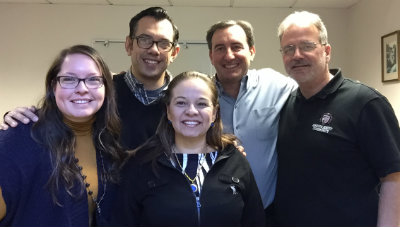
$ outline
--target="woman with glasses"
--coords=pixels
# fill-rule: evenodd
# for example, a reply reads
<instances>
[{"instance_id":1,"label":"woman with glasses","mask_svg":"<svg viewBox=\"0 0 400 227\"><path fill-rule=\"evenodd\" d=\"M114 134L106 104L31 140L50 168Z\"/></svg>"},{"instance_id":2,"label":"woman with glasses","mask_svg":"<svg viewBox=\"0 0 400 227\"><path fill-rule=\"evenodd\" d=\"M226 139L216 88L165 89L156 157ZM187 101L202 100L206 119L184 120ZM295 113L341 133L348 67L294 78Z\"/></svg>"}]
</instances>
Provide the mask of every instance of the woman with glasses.
<instances>
[{"instance_id":1,"label":"woman with glasses","mask_svg":"<svg viewBox=\"0 0 400 227\"><path fill-rule=\"evenodd\" d=\"M135 150L123 169L121 180L121 186L118 192L111 225L116 226L263 226L265 221L264 212L259 192L250 167L246 159L236 148L233 144L234 136L222 135L222 123L219 112L218 95L215 83L206 75L196 72L185 72L175 77L169 85L165 95L166 113L162 118L155 135L143 145Z\"/></svg>"},{"instance_id":2,"label":"woman with glasses","mask_svg":"<svg viewBox=\"0 0 400 227\"><path fill-rule=\"evenodd\" d=\"M111 73L101 57L93 48L81 44L62 50L51 66L47 74L45 83L46 93L37 112L39 119L36 123L24 125L5 131L0 131L0 226L85 226L100 225L105 222L104 217L109 212L110 196L113 192L118 175L118 168L123 159L124 154L117 141L119 136L119 121L117 115Z\"/></svg>"}]
</instances>

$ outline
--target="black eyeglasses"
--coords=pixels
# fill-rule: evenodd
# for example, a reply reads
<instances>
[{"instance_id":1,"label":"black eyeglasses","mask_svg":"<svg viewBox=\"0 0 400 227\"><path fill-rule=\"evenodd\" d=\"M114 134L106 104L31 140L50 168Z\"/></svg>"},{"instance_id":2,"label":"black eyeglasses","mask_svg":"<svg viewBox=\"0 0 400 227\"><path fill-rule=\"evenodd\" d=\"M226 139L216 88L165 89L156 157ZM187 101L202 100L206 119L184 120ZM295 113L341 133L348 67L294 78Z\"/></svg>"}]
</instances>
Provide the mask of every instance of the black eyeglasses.
<instances>
[{"instance_id":1,"label":"black eyeglasses","mask_svg":"<svg viewBox=\"0 0 400 227\"><path fill-rule=\"evenodd\" d=\"M314 50L317 46L319 44L322 46L327 44L316 43L314 42L302 42L298 45L288 45L281 48L280 51L283 55L289 56L293 56L296 50L296 48L299 48L299 51L302 52L310 52Z\"/></svg>"},{"instance_id":2,"label":"black eyeglasses","mask_svg":"<svg viewBox=\"0 0 400 227\"><path fill-rule=\"evenodd\" d=\"M67 89L72 89L76 88L81 81L83 81L87 88L92 89L96 89L102 87L104 84L104 78L100 76L95 76L82 79L76 77L70 76L57 76L56 79L61 87Z\"/></svg>"},{"instance_id":3,"label":"black eyeglasses","mask_svg":"<svg viewBox=\"0 0 400 227\"><path fill-rule=\"evenodd\" d=\"M137 44L140 48L147 49L151 48L154 44L155 43L159 51L168 52L173 48L176 44L165 39L157 41L154 41L152 37L148 36L146 36L140 35L142 36L138 36L131 38L137 40Z\"/></svg>"}]
</instances>

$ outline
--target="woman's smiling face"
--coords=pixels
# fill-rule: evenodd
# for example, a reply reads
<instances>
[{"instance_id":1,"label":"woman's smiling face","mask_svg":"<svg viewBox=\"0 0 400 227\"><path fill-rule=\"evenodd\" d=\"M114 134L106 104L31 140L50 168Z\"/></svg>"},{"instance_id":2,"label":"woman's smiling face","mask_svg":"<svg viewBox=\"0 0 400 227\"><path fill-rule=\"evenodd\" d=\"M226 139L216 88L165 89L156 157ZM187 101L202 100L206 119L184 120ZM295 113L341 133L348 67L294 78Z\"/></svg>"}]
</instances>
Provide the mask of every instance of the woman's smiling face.
<instances>
[{"instance_id":1,"label":"woman's smiling face","mask_svg":"<svg viewBox=\"0 0 400 227\"><path fill-rule=\"evenodd\" d=\"M199 78L192 78L181 81L172 91L172 95L170 103L167 107L167 115L169 120L170 120L175 131L175 139L185 139L192 138L205 139L207 131L210 127L212 122L215 121L217 109L212 102L212 92L205 81Z\"/></svg>"},{"instance_id":2,"label":"woman's smiling face","mask_svg":"<svg viewBox=\"0 0 400 227\"><path fill-rule=\"evenodd\" d=\"M103 104L105 97L105 89L104 85L98 88L88 88L83 81L80 81L76 88L62 88L59 82L57 82L54 88L54 92L57 105L59 109L65 117L72 121L79 122L83 122L91 119ZM96 76L102 76L101 72L94 61L90 57L83 54L70 54L65 58L58 76L68 76L83 79Z\"/></svg>"}]
</instances>

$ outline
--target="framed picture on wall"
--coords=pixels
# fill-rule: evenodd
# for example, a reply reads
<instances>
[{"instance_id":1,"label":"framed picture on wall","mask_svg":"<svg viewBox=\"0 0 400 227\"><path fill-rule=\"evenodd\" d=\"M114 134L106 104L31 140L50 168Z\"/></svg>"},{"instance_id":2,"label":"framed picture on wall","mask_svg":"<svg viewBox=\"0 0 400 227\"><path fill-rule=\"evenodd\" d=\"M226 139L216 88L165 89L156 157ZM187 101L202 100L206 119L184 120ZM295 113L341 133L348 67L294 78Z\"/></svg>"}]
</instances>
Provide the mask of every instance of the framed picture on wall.
<instances>
[{"instance_id":1,"label":"framed picture on wall","mask_svg":"<svg viewBox=\"0 0 400 227\"><path fill-rule=\"evenodd\" d=\"M381 42L382 74L382 82L400 80L399 68L399 46L400 34L400 30L396 31L388 34L381 37Z\"/></svg>"}]
</instances>

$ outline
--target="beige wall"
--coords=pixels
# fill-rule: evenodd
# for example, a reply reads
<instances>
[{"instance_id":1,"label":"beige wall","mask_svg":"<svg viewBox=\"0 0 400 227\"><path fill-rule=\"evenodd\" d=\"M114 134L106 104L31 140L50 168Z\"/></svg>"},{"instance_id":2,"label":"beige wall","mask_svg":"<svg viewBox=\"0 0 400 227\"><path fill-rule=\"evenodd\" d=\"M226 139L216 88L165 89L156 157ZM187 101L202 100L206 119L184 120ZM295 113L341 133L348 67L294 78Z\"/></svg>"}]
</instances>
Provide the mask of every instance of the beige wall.
<instances>
[{"instance_id":1,"label":"beige wall","mask_svg":"<svg viewBox=\"0 0 400 227\"><path fill-rule=\"evenodd\" d=\"M377 89L388 98L399 119L400 117L400 82L381 83L381 36L400 29L400 1L396 0L363 0L349 11L349 18L348 25L350 29L347 34L348 40L348 75L368 85Z\"/></svg>"},{"instance_id":2,"label":"beige wall","mask_svg":"<svg viewBox=\"0 0 400 227\"><path fill-rule=\"evenodd\" d=\"M124 39L128 31L128 23L131 17L146 7L87 6L31 5L0 4L0 115L11 108L27 105L36 104L43 93L44 76L55 55L64 47L79 43L91 45L94 39ZM371 12L374 8L382 8L378 0L362 0L361 3L349 9L306 9L320 14L328 29L330 42L333 47L333 59L330 67L341 67L344 71L345 75L362 81L377 88L394 102L395 109L399 110L400 100L395 99L394 90L398 83L383 87L379 81L380 69L380 36L395 29L394 23L398 18L389 20L385 9ZM269 8L265 9L243 8L212 8L166 7L181 31L181 40L205 40L205 33L211 24L219 20L232 19L244 19L252 23L255 29L257 54L252 68L271 67L284 73L279 50L279 43L276 37L276 29L280 21L295 9ZM370 29L370 18L377 20L383 20ZM399 8L398 0L384 0L394 5ZM396 16L394 8L390 4L386 6ZM382 26L382 23L393 23L391 27Z\"/></svg>"}]
</instances>

